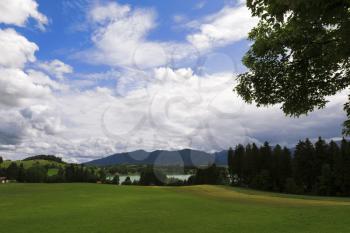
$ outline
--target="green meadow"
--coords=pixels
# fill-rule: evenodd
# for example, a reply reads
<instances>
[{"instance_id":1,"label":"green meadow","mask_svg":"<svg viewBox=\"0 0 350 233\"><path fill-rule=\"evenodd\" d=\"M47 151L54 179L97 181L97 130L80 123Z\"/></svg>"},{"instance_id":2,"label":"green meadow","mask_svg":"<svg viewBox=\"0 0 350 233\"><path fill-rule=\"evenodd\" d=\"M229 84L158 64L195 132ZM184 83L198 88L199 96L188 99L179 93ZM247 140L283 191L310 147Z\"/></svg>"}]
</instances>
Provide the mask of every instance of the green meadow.
<instances>
[{"instance_id":1,"label":"green meadow","mask_svg":"<svg viewBox=\"0 0 350 233\"><path fill-rule=\"evenodd\" d=\"M27 160L29 161L19 160L15 161L5 160L4 162L0 164L0 168L6 168L13 162L17 164L18 166L21 164L23 164L23 167L26 169L35 165L46 166L44 165L59 166L64 166L62 165L64 164L53 161L43 160Z\"/></svg>"},{"instance_id":2,"label":"green meadow","mask_svg":"<svg viewBox=\"0 0 350 233\"><path fill-rule=\"evenodd\" d=\"M138 232L143 233L176 233L189 232L193 233L254 232L278 233L283 232L300 233L304 232L331 233L350 232L350 199L297 196L259 192L249 190L218 186L159 187L123 186L88 184L6 184L0 186L0 232L13 233L36 233L40 232L61 233L111 233L115 232L130 233Z\"/></svg>"}]
</instances>

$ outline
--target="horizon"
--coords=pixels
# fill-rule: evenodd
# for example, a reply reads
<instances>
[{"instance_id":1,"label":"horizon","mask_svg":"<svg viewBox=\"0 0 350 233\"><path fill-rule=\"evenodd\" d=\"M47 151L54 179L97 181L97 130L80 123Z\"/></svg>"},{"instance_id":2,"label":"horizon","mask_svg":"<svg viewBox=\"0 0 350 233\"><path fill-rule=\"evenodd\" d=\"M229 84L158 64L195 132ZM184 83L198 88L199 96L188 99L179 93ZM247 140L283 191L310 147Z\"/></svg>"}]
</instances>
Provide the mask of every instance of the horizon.
<instances>
[{"instance_id":1,"label":"horizon","mask_svg":"<svg viewBox=\"0 0 350 233\"><path fill-rule=\"evenodd\" d=\"M16 4L10 1L0 3L0 9L3 14L0 18L0 95L0 155L7 159L15 160L39 154L53 154L71 162L82 162L113 154L138 150L152 151L157 150L177 150L185 148L203 151L222 151L238 144L256 143L261 144L266 141L288 147L306 138L316 139L320 136L326 140L342 139L341 128L346 116L341 107L348 97L344 91L329 97L326 107L299 118L285 116L279 105L258 108L253 104L247 104L232 91L238 74L248 71L241 61L251 44L247 39L248 33L258 22L258 18L253 18L244 1L198 1L174 2L121 0L117 1L97 0L58 1L24 0L25 5Z\"/></svg>"}]
</instances>

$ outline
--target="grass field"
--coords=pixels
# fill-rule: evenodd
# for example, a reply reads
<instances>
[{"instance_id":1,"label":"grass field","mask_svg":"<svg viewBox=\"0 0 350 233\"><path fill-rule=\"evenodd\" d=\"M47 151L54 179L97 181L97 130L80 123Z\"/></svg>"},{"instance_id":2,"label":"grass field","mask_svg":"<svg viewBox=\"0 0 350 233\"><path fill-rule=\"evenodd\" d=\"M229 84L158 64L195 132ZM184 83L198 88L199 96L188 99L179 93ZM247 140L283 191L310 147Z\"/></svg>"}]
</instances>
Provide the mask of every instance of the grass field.
<instances>
[{"instance_id":1,"label":"grass field","mask_svg":"<svg viewBox=\"0 0 350 233\"><path fill-rule=\"evenodd\" d=\"M229 232L248 233L261 232L272 233L276 232L307 233L313 232L318 233L345 233L350 232L350 199L310 197L274 194L234 188L215 186L165 187L120 186L89 184L7 184L0 186L0 232L13 233L36 233L40 232L61 233L112 233L116 232L127 233L182 233L186 232L197 233L222 233Z\"/></svg>"}]
</instances>

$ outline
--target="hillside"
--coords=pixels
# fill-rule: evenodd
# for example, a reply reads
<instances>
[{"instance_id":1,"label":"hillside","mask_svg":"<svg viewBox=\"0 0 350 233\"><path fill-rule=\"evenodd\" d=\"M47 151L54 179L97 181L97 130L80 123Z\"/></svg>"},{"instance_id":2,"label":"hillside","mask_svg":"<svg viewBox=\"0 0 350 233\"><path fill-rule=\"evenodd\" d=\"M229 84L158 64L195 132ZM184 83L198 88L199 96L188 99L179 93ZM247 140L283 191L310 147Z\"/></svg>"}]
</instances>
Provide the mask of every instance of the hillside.
<instances>
[{"instance_id":1,"label":"hillside","mask_svg":"<svg viewBox=\"0 0 350 233\"><path fill-rule=\"evenodd\" d=\"M0 163L0 167L5 168L6 168L13 162L15 162L18 166L22 163L25 169L31 167L36 164L43 166L47 165L51 165L56 167L59 166L64 166L64 163L59 163L54 161L42 160L27 160L29 161L21 160L12 161L8 160L5 160L1 165Z\"/></svg>"}]
</instances>

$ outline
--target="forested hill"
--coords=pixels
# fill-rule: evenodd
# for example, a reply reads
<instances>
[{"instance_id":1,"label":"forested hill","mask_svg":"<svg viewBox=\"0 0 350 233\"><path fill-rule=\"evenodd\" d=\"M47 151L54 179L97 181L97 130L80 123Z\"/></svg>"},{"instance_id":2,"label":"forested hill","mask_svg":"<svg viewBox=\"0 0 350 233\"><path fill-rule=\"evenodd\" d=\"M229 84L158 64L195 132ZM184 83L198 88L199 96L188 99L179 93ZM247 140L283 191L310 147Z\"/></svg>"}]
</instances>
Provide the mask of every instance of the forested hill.
<instances>
[{"instance_id":1,"label":"forested hill","mask_svg":"<svg viewBox=\"0 0 350 233\"><path fill-rule=\"evenodd\" d=\"M130 164L137 165L144 164L149 165L153 164L158 165L169 165L192 166L203 166L215 163L220 166L227 165L227 151L223 151L215 153L209 153L201 151L188 149L173 151L162 150L158 150L151 152L147 152L143 150L139 150L131 152L125 153L117 153L113 155L103 158L91 161L85 164L91 165L104 166L110 165L125 164Z\"/></svg>"},{"instance_id":2,"label":"forested hill","mask_svg":"<svg viewBox=\"0 0 350 233\"><path fill-rule=\"evenodd\" d=\"M55 155L37 155L35 156L28 157L22 160L24 161L41 160L51 161L59 163L65 163L62 159L62 158L54 156Z\"/></svg>"}]
</instances>

